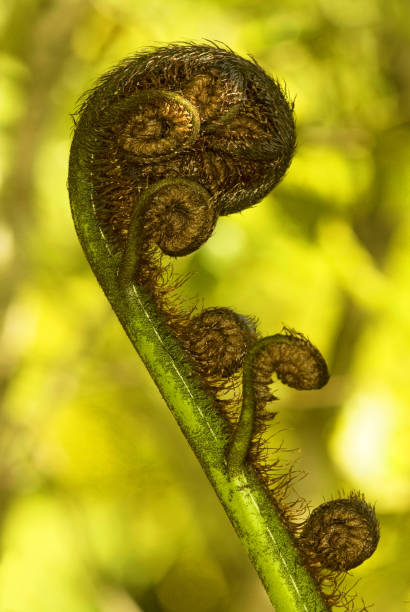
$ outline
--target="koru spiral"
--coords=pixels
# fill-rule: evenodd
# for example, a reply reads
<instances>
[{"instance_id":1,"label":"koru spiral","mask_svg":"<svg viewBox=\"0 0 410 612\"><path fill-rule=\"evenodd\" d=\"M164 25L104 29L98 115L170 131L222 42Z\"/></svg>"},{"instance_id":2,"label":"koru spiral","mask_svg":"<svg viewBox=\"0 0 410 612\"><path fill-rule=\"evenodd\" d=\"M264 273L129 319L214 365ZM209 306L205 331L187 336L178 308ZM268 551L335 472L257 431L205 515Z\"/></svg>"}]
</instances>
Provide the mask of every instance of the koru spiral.
<instances>
[{"instance_id":1,"label":"koru spiral","mask_svg":"<svg viewBox=\"0 0 410 612\"><path fill-rule=\"evenodd\" d=\"M347 572L373 553L379 538L379 530L373 507L358 493L322 504L301 524L283 500L292 477L289 473L277 477L278 459L269 460L269 452L262 434L275 414L264 409L275 398L270 389L273 373L285 384L297 389L316 389L325 385L330 375L322 355L303 335L286 328L279 334L261 338L252 317L237 314L229 308L185 309L172 293L178 285L164 256L177 257L192 253L210 237L219 216L240 211L261 201L282 179L292 159L296 142L293 108L285 90L254 61L239 57L230 50L216 45L175 44L138 53L104 75L83 100L76 116L76 153L89 184L93 215L110 256L115 259L117 280L124 292L134 285L145 292L182 346L203 389L214 398L215 407L224 411L229 431L225 462L232 480L239 476L245 464L250 465L260 477L299 549L304 564L321 584L321 572ZM334 601L334 592L328 598L328 603Z\"/></svg>"}]
</instances>

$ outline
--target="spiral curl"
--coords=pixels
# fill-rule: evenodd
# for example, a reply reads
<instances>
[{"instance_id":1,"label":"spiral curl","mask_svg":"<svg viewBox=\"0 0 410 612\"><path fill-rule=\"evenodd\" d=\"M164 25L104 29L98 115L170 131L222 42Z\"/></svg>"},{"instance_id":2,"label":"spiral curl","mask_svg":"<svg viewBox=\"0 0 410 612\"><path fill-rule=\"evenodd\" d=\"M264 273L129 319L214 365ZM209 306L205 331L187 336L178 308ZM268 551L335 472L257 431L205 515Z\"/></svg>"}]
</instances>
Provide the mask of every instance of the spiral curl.
<instances>
[{"instance_id":1,"label":"spiral curl","mask_svg":"<svg viewBox=\"0 0 410 612\"><path fill-rule=\"evenodd\" d=\"M188 254L195 250L210 237L216 221L215 212L211 205L209 194L198 184L187 180L177 179L173 181L161 181L154 184L150 191L149 204L145 213L145 228L146 236L151 238L161 249L163 253L174 257Z\"/></svg>"},{"instance_id":2,"label":"spiral curl","mask_svg":"<svg viewBox=\"0 0 410 612\"><path fill-rule=\"evenodd\" d=\"M284 384L297 389L318 389L325 385L329 377L326 363L319 351L301 334L284 327L283 333L263 338L257 341L249 351L245 359L243 373L243 386L242 407L240 417L232 437L227 456L229 468L233 475L237 474L242 469L251 450L253 440L258 431L258 424L272 416L263 412L267 403L277 398L270 392L269 387L274 372Z\"/></svg>"},{"instance_id":3,"label":"spiral curl","mask_svg":"<svg viewBox=\"0 0 410 612\"><path fill-rule=\"evenodd\" d=\"M272 381L272 376L274 372L282 383L292 388L300 390L309 390L322 388L328 381L329 375L325 360L317 348L302 334L288 328L284 328L281 334L269 338L264 338L254 350L254 355L251 362L250 373L251 392L255 400L256 410L262 410L266 402L278 399L268 391L268 387Z\"/></svg>"},{"instance_id":4,"label":"spiral curl","mask_svg":"<svg viewBox=\"0 0 410 612\"><path fill-rule=\"evenodd\" d=\"M251 345L256 341L256 330L255 325L251 319L239 314L228 308L208 308L192 319L185 342L189 353L192 357L199 371L206 376L227 378L231 376L241 368L246 354Z\"/></svg>"},{"instance_id":5,"label":"spiral curl","mask_svg":"<svg viewBox=\"0 0 410 612\"><path fill-rule=\"evenodd\" d=\"M337 499L326 502L314 509L310 516L305 522L298 541L305 555L310 558L310 562L327 569L342 572L347 571L359 565L373 554L377 546L380 536L378 523L373 506L367 503L362 494L353 492L347 498Z\"/></svg>"}]
</instances>

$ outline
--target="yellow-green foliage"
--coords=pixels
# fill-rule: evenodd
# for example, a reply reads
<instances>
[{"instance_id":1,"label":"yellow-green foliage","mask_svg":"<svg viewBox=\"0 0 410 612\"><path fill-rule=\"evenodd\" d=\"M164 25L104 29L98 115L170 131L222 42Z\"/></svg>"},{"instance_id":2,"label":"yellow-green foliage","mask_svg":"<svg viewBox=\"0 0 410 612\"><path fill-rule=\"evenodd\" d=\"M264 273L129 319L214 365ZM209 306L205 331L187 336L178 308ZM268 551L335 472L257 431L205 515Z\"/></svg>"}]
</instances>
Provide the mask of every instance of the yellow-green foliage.
<instances>
[{"instance_id":1,"label":"yellow-green foliage","mask_svg":"<svg viewBox=\"0 0 410 612\"><path fill-rule=\"evenodd\" d=\"M409 598L410 481L409 428L410 382L410 271L409 4L401 0L273 0L237 0L157 1L125 0L25 0L1 4L2 49L0 55L0 185L3 207L0 225L1 315L0 346L0 612L261 612L272 609L203 474L105 300L83 257L72 225L66 190L67 161L76 99L106 68L146 45L184 40L222 40L242 56L251 53L267 71L284 80L297 109L298 151L283 184L258 207L219 221L215 234L204 247L178 264L179 271L196 273L183 288L184 294L204 297L205 306L222 305L259 317L264 336L276 332L282 323L304 331L325 352L333 378L326 389L308 394L281 389L280 421L272 425L277 445L303 449L298 466L309 474L296 488L315 505L341 489L360 488L376 505L382 533L377 553L355 574L363 577L357 590L376 611L403 612Z\"/></svg>"}]
</instances>

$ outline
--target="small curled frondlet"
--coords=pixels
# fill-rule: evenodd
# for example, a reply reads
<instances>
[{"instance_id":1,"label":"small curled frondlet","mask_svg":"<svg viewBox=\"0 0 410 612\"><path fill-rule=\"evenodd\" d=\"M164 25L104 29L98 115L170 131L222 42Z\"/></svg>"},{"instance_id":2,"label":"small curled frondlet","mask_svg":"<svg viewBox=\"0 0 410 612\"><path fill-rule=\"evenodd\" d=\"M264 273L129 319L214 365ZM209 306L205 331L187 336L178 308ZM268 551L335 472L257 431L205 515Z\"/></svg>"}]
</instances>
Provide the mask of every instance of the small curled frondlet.
<instances>
[{"instance_id":1,"label":"small curled frondlet","mask_svg":"<svg viewBox=\"0 0 410 612\"><path fill-rule=\"evenodd\" d=\"M319 351L301 334L285 328L282 333L260 339L248 350L244 363L243 372L243 384L242 407L239 419L232 435L227 454L227 463L232 476L238 475L250 457L257 470L261 462L261 437L266 427L266 421L274 416L264 410L268 403L276 398L270 391L269 386L272 382L272 377L275 372L282 382L296 389L316 389L322 387L327 381L329 376L326 363ZM264 469L265 475L268 470Z\"/></svg>"},{"instance_id":2,"label":"small curled frondlet","mask_svg":"<svg viewBox=\"0 0 410 612\"><path fill-rule=\"evenodd\" d=\"M230 377L242 367L244 357L248 349L256 340L256 330L252 321L228 308L210 308L205 310L191 320L187 335L186 347L197 367L200 372L207 376L218 376L224 378Z\"/></svg>"},{"instance_id":3,"label":"small curled frondlet","mask_svg":"<svg viewBox=\"0 0 410 612\"><path fill-rule=\"evenodd\" d=\"M215 211L211 204L209 195L204 188L190 181L177 180L167 181L164 186L155 190L150 199L145 216L145 232L161 249L163 253L174 257L188 254L198 249L210 236L214 227L216 219Z\"/></svg>"},{"instance_id":4,"label":"small curled frondlet","mask_svg":"<svg viewBox=\"0 0 410 612\"><path fill-rule=\"evenodd\" d=\"M122 132L118 137L118 145L124 150L141 159L152 160L157 157L171 155L181 148L186 147L195 142L199 131L199 118L196 108L180 95L159 90L147 92L138 92L124 101L120 101L116 110L122 110L126 115L126 122L123 126Z\"/></svg>"},{"instance_id":5,"label":"small curled frondlet","mask_svg":"<svg viewBox=\"0 0 410 612\"><path fill-rule=\"evenodd\" d=\"M325 360L317 348L306 338L301 334L285 327L281 334L272 337L272 341L265 337L254 350L254 356L251 367L251 376L254 396L258 409L261 409L266 402L277 398L268 392L267 387L272 381L272 374L275 373L281 382L292 388L300 390L309 390L322 388L328 381L329 375Z\"/></svg>"},{"instance_id":6,"label":"small curled frondlet","mask_svg":"<svg viewBox=\"0 0 410 612\"><path fill-rule=\"evenodd\" d=\"M360 493L352 492L348 498L337 499L326 502L315 508L310 516L306 521L298 541L304 554L308 556L312 564L317 564L324 568L341 572L347 571L359 565L373 554L379 541L379 525L375 514L374 507L368 504Z\"/></svg>"}]
</instances>

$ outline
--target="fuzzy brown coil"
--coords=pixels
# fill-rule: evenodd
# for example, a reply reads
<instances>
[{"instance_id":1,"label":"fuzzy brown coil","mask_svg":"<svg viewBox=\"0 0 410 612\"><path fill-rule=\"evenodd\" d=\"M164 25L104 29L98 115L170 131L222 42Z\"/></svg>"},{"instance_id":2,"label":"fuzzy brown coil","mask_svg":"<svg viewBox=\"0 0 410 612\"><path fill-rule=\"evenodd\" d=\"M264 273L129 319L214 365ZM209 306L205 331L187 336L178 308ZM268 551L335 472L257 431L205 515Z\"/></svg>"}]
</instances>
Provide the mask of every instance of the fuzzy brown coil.
<instances>
[{"instance_id":1,"label":"fuzzy brown coil","mask_svg":"<svg viewBox=\"0 0 410 612\"><path fill-rule=\"evenodd\" d=\"M373 506L369 505L361 494L352 492L348 498L336 499L322 504L313 511L311 515L305 523L299 539L302 550L310 559L310 561L330 570L347 571L359 565L374 553L379 539L379 527Z\"/></svg>"},{"instance_id":2,"label":"fuzzy brown coil","mask_svg":"<svg viewBox=\"0 0 410 612\"><path fill-rule=\"evenodd\" d=\"M196 183L177 180L160 188L149 198L145 217L145 227L146 237L152 239L161 249L166 254L172 256L179 256L187 254L196 249L210 237L216 221L215 211L211 204L208 193Z\"/></svg>"},{"instance_id":3,"label":"fuzzy brown coil","mask_svg":"<svg viewBox=\"0 0 410 612\"><path fill-rule=\"evenodd\" d=\"M238 314L228 308L208 308L192 319L187 336L187 349L198 369L203 375L212 377L217 376L224 378L228 377L235 373L242 365L245 354L249 347L256 339L256 331L253 322L246 317Z\"/></svg>"},{"instance_id":4,"label":"fuzzy brown coil","mask_svg":"<svg viewBox=\"0 0 410 612\"><path fill-rule=\"evenodd\" d=\"M326 362L317 348L306 338L301 334L284 327L283 337L286 342L268 343L256 354L252 366L252 377L257 410L261 410L266 403L277 398L270 393L268 386L272 383L273 371L282 383L299 390L308 390L320 388L326 384L329 378Z\"/></svg>"}]
</instances>

